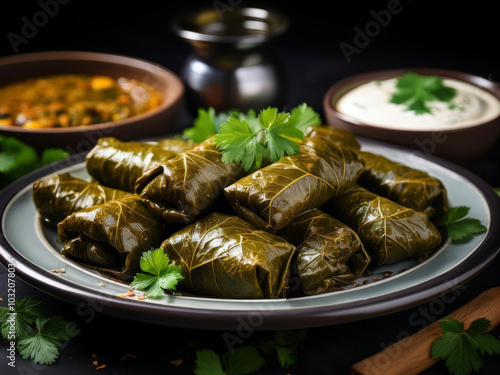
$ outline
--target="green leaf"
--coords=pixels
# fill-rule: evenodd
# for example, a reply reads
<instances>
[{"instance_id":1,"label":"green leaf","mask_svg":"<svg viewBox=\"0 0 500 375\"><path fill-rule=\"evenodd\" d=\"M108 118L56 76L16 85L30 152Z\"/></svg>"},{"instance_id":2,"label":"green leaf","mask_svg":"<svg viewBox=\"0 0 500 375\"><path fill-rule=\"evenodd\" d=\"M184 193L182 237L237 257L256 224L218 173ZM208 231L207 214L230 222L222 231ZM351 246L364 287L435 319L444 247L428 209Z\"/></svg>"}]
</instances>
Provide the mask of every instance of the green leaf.
<instances>
[{"instance_id":1,"label":"green leaf","mask_svg":"<svg viewBox=\"0 0 500 375\"><path fill-rule=\"evenodd\" d=\"M219 355L213 351L207 349L204 349L196 351L196 367L194 371L195 375L225 375L222 366L221 360Z\"/></svg>"},{"instance_id":2,"label":"green leaf","mask_svg":"<svg viewBox=\"0 0 500 375\"><path fill-rule=\"evenodd\" d=\"M17 347L22 358L28 360L33 360L35 363L49 365L55 362L59 355L58 345L51 340L41 335L37 334L36 335L25 338L21 340L17 343Z\"/></svg>"},{"instance_id":3,"label":"green leaf","mask_svg":"<svg viewBox=\"0 0 500 375\"><path fill-rule=\"evenodd\" d=\"M161 298L164 294L164 290L174 290L179 282L185 278L181 275L181 267L170 263L170 259L164 252L162 248L157 249L148 251L143 253L140 259L140 268L147 273L137 273L134 278L131 284L131 288L139 290L146 291L146 296L149 298Z\"/></svg>"},{"instance_id":4,"label":"green leaf","mask_svg":"<svg viewBox=\"0 0 500 375\"><path fill-rule=\"evenodd\" d=\"M489 328L491 322L483 318L481 318L471 323L470 327L464 332L464 324L448 317L439 322L439 324L443 331L443 336L433 342L431 352L432 358L440 358L444 360L451 374L456 375L468 375L473 371L477 371L482 367L483 361L481 355L488 354L500 354L500 340L496 339L493 335L482 333Z\"/></svg>"},{"instance_id":5,"label":"green leaf","mask_svg":"<svg viewBox=\"0 0 500 375\"><path fill-rule=\"evenodd\" d=\"M481 234L487 231L487 229L478 219L470 218L465 218L468 214L470 210L470 207L464 206L457 206L449 209L445 214L443 219L443 223L446 227L449 235L453 243L463 243L469 241L476 235Z\"/></svg>"},{"instance_id":6,"label":"green leaf","mask_svg":"<svg viewBox=\"0 0 500 375\"><path fill-rule=\"evenodd\" d=\"M36 331L31 335L22 339L17 343L17 347L22 358L32 360L38 364L53 364L58 357L60 348L63 342L68 340L78 334L78 330L71 324L62 319L59 315L49 318L37 318L35 322L36 324Z\"/></svg>"},{"instance_id":7,"label":"green leaf","mask_svg":"<svg viewBox=\"0 0 500 375\"><path fill-rule=\"evenodd\" d=\"M265 361L257 351L256 347L252 346L243 346L238 348L231 352L226 353L223 357L223 361L225 366L225 373L228 375L244 375L249 374L261 368L265 363Z\"/></svg>"},{"instance_id":8,"label":"green leaf","mask_svg":"<svg viewBox=\"0 0 500 375\"><path fill-rule=\"evenodd\" d=\"M286 369L287 368L296 362L297 358L296 350L294 346L289 347L285 347L276 345L275 347L277 354L278 360L282 368Z\"/></svg>"},{"instance_id":9,"label":"green leaf","mask_svg":"<svg viewBox=\"0 0 500 375\"><path fill-rule=\"evenodd\" d=\"M7 340L10 330L11 324L11 320L15 321L14 325L16 338L19 339L31 335L34 331L31 325L36 319L41 317L42 313L39 300L27 298L21 300L15 299L14 306L14 311L11 311L7 308L2 308L0 324L0 329L3 337Z\"/></svg>"},{"instance_id":10,"label":"green leaf","mask_svg":"<svg viewBox=\"0 0 500 375\"><path fill-rule=\"evenodd\" d=\"M297 129L301 130L305 136L308 128L312 126L317 126L321 124L321 119L318 113L317 113L310 107L306 103L302 103L302 104L292 109L290 114L289 123L293 124Z\"/></svg>"},{"instance_id":11,"label":"green leaf","mask_svg":"<svg viewBox=\"0 0 500 375\"><path fill-rule=\"evenodd\" d=\"M445 102L451 102L452 99L455 98L457 93L455 89L444 85L442 78L433 75L425 76L412 72L408 72L397 79L396 86L396 91L391 95L390 102L399 105L406 105L408 111L413 111L417 114L432 113L432 109L426 103L436 101Z\"/></svg>"},{"instance_id":12,"label":"green leaf","mask_svg":"<svg viewBox=\"0 0 500 375\"><path fill-rule=\"evenodd\" d=\"M448 210L445 214L443 220L446 225L463 218L468 215L469 211L470 211L470 207L464 206L460 206L456 207L453 207Z\"/></svg>"},{"instance_id":13,"label":"green leaf","mask_svg":"<svg viewBox=\"0 0 500 375\"><path fill-rule=\"evenodd\" d=\"M48 148L44 150L43 151L41 157L41 165L46 165L51 163L57 161L64 159L69 156L68 152L62 149L58 148Z\"/></svg>"},{"instance_id":14,"label":"green leaf","mask_svg":"<svg viewBox=\"0 0 500 375\"><path fill-rule=\"evenodd\" d=\"M468 218L453 222L447 225L448 233L452 240L453 241L461 241L468 240L472 239L473 235L484 233L488 229L477 219Z\"/></svg>"},{"instance_id":15,"label":"green leaf","mask_svg":"<svg viewBox=\"0 0 500 375\"><path fill-rule=\"evenodd\" d=\"M202 108L198 109L198 115L193 122L194 126L183 130L183 136L190 139L194 142L200 143L204 141L216 133L214 118L215 120L215 109L211 107L206 110Z\"/></svg>"},{"instance_id":16,"label":"green leaf","mask_svg":"<svg viewBox=\"0 0 500 375\"><path fill-rule=\"evenodd\" d=\"M170 261L168 256L164 253L163 249L159 248L154 250L147 251L143 253L140 259L140 268L144 271L150 273L154 275L160 275L161 272L167 268Z\"/></svg>"}]
</instances>

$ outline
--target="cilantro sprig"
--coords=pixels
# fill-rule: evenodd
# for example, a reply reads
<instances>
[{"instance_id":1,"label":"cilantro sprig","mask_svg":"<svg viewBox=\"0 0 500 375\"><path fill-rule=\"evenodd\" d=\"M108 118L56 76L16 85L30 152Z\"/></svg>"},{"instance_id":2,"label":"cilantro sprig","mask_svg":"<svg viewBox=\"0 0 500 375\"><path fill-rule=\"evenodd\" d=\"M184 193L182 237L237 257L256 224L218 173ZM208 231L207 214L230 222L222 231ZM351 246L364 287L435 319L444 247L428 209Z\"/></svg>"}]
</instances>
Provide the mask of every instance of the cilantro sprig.
<instances>
[{"instance_id":1,"label":"cilantro sprig","mask_svg":"<svg viewBox=\"0 0 500 375\"><path fill-rule=\"evenodd\" d=\"M148 251L143 253L140 259L140 267L145 273L137 273L131 284L131 288L134 289L145 291L148 298L161 298L164 294L164 290L175 290L178 282L185 278L181 275L181 267L170 263L169 257L164 253L163 249L159 248L158 249Z\"/></svg>"},{"instance_id":2,"label":"cilantro sprig","mask_svg":"<svg viewBox=\"0 0 500 375\"><path fill-rule=\"evenodd\" d=\"M80 331L72 324L64 320L61 316L43 317L40 300L25 298L21 300L16 298L12 310L8 307L0 306L0 329L2 337L10 342L15 340L17 349L23 359L32 360L38 364L50 365L54 363L59 355L59 350L64 343L77 335Z\"/></svg>"},{"instance_id":3,"label":"cilantro sprig","mask_svg":"<svg viewBox=\"0 0 500 375\"><path fill-rule=\"evenodd\" d=\"M242 346L230 351L225 352L222 356L209 349L196 350L196 367L194 371L196 375L243 375L253 373L262 367L270 360L277 360L283 369L286 369L295 363L298 357L297 348L304 339L307 332L305 329L298 330L276 331L268 335L262 340L252 345L251 344Z\"/></svg>"},{"instance_id":4,"label":"cilantro sprig","mask_svg":"<svg viewBox=\"0 0 500 375\"><path fill-rule=\"evenodd\" d=\"M299 146L310 126L318 126L321 122L319 115L304 103L297 107L293 108L291 112L279 112L277 108L269 107L260 111L258 116L240 116L233 114L221 125L215 140L218 149L222 151L222 162L239 162L245 171L260 168L264 159L274 162L286 155L293 155L300 152Z\"/></svg>"},{"instance_id":5,"label":"cilantro sprig","mask_svg":"<svg viewBox=\"0 0 500 375\"><path fill-rule=\"evenodd\" d=\"M262 357L254 346L243 346L231 351L224 353L222 357L212 350L207 349L203 349L196 352L196 367L194 371L195 375L246 375L258 370L265 364L265 359Z\"/></svg>"},{"instance_id":6,"label":"cilantro sprig","mask_svg":"<svg viewBox=\"0 0 500 375\"><path fill-rule=\"evenodd\" d=\"M40 155L33 147L25 143L14 137L0 136L0 189L21 176L42 166L58 160L66 158L69 154L65 150L57 148L46 148Z\"/></svg>"},{"instance_id":7,"label":"cilantro sprig","mask_svg":"<svg viewBox=\"0 0 500 375\"><path fill-rule=\"evenodd\" d=\"M484 233L487 229L480 221L479 219L473 218L466 218L470 210L470 207L464 206L457 206L449 209L444 215L443 222L447 229L449 237L450 237L453 243L464 243L471 240L473 236Z\"/></svg>"},{"instance_id":8,"label":"cilantro sprig","mask_svg":"<svg viewBox=\"0 0 500 375\"><path fill-rule=\"evenodd\" d=\"M418 114L432 113L432 108L427 104L434 101L445 102L450 102L455 98L457 93L456 89L444 85L442 78L434 75L422 75L412 72L408 72L397 79L396 87L396 91L391 95L390 102L399 105L406 105L408 111L413 111Z\"/></svg>"},{"instance_id":9,"label":"cilantro sprig","mask_svg":"<svg viewBox=\"0 0 500 375\"><path fill-rule=\"evenodd\" d=\"M440 358L444 360L451 374L456 375L468 375L473 371L477 371L482 367L483 363L482 356L487 355L500 354L500 340L490 334L484 333L489 329L491 322L484 318L478 319L471 323L470 327L464 331L464 323L449 317L447 317L438 322L443 332L443 336L433 342L431 352L433 358Z\"/></svg>"}]
</instances>

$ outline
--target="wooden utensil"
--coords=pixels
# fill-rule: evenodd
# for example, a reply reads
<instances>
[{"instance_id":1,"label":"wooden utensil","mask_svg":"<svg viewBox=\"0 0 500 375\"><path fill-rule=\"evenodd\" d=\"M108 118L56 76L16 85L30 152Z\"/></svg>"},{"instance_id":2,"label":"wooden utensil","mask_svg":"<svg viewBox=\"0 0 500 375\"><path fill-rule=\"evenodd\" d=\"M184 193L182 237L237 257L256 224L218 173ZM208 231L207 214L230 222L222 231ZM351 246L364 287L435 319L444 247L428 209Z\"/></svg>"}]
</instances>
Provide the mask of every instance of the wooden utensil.
<instances>
[{"instance_id":1,"label":"wooden utensil","mask_svg":"<svg viewBox=\"0 0 500 375\"><path fill-rule=\"evenodd\" d=\"M416 333L353 365L350 370L350 375L413 375L418 374L440 361L440 358L431 358L431 351L432 343L437 339L442 336L443 333L438 320L420 331ZM485 318L491 321L489 331L500 323L500 286L483 291L480 295L447 316L462 322L466 328L474 321L480 318Z\"/></svg>"}]
</instances>

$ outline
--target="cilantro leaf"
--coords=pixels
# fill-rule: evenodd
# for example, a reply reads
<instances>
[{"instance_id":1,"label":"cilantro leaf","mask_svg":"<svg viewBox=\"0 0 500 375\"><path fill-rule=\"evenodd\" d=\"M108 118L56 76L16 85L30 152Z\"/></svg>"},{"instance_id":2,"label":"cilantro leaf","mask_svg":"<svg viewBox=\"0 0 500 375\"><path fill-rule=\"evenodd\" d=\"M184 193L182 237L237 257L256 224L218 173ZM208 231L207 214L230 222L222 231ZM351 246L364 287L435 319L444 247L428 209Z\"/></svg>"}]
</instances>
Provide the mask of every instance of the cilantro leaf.
<instances>
[{"instance_id":1,"label":"cilantro leaf","mask_svg":"<svg viewBox=\"0 0 500 375\"><path fill-rule=\"evenodd\" d=\"M390 102L399 105L406 105L408 111L413 111L417 114L432 113L432 109L426 103L434 101L449 102L457 95L456 89L443 85L443 79L437 76L432 75L426 76L412 72L408 72L397 79L396 87L396 91L391 95Z\"/></svg>"},{"instance_id":2,"label":"cilantro leaf","mask_svg":"<svg viewBox=\"0 0 500 375\"><path fill-rule=\"evenodd\" d=\"M288 347L280 346L276 345L275 347L277 354L278 360L282 368L286 369L287 368L296 362L297 358L295 347Z\"/></svg>"},{"instance_id":3,"label":"cilantro leaf","mask_svg":"<svg viewBox=\"0 0 500 375\"><path fill-rule=\"evenodd\" d=\"M302 104L298 106L293 108L290 113L290 117L289 122L294 124L294 126L300 130L305 134L307 133L307 129L312 126L316 126L321 124L321 120L319 114L317 113L310 107L306 103L302 103Z\"/></svg>"},{"instance_id":4,"label":"cilantro leaf","mask_svg":"<svg viewBox=\"0 0 500 375\"><path fill-rule=\"evenodd\" d=\"M68 152L62 149L58 148L48 148L44 150L43 149L41 157L40 162L42 166L45 165L49 164L53 162L61 160L69 156Z\"/></svg>"},{"instance_id":5,"label":"cilantro leaf","mask_svg":"<svg viewBox=\"0 0 500 375\"><path fill-rule=\"evenodd\" d=\"M211 106L208 110L202 109L203 108L198 109L198 115L194 121L194 126L183 130L183 136L190 139L194 142L200 143L207 139L213 135L217 132L215 125L215 109Z\"/></svg>"},{"instance_id":6,"label":"cilantro leaf","mask_svg":"<svg viewBox=\"0 0 500 375\"><path fill-rule=\"evenodd\" d=\"M0 189L16 179L31 171L51 162L62 159L68 156L67 152L61 149L56 148L44 150L41 157L33 147L13 137L7 137L0 135Z\"/></svg>"},{"instance_id":7,"label":"cilantro leaf","mask_svg":"<svg viewBox=\"0 0 500 375\"><path fill-rule=\"evenodd\" d=\"M265 363L265 361L257 351L256 347L252 346L243 346L238 348L231 352L228 352L223 355L223 361L225 368L225 373L228 375L244 375L249 374L261 368Z\"/></svg>"},{"instance_id":8,"label":"cilantro leaf","mask_svg":"<svg viewBox=\"0 0 500 375\"><path fill-rule=\"evenodd\" d=\"M36 319L42 317L42 312L40 306L40 301L28 298L25 298L21 300L15 299L13 311L6 307L0 307L0 330L3 337L5 340L9 336L11 324L11 321L14 321L14 332L16 336L16 339L18 339L31 335L34 331L31 325Z\"/></svg>"},{"instance_id":9,"label":"cilantro leaf","mask_svg":"<svg viewBox=\"0 0 500 375\"><path fill-rule=\"evenodd\" d=\"M446 317L438 323L443 331L443 336L433 342L431 352L432 358L440 358L444 360L449 371L454 375L468 375L473 371L477 371L483 366L483 360L481 355L488 354L500 354L500 341L492 335L484 333L489 327L491 323L488 319L481 318L471 323L470 327L464 331L464 324L450 317Z\"/></svg>"},{"instance_id":10,"label":"cilantro leaf","mask_svg":"<svg viewBox=\"0 0 500 375\"><path fill-rule=\"evenodd\" d=\"M59 349L63 343L78 334L78 330L71 324L65 321L59 316L55 316L50 318L37 318L35 322L36 330L30 335L21 339L16 345L22 358L32 360L38 364L53 364L59 355Z\"/></svg>"},{"instance_id":11,"label":"cilantro leaf","mask_svg":"<svg viewBox=\"0 0 500 375\"><path fill-rule=\"evenodd\" d=\"M170 263L169 257L164 253L163 249L159 248L158 249L148 251L143 253L140 260L140 268L147 273L137 273L131 284L131 288L146 291L146 296L149 298L161 298L164 294L164 290L174 290L179 282L185 278L181 275L181 267Z\"/></svg>"},{"instance_id":12,"label":"cilantro leaf","mask_svg":"<svg viewBox=\"0 0 500 375\"><path fill-rule=\"evenodd\" d=\"M481 234L487 231L487 228L481 223L479 219L471 218L466 218L470 210L470 207L464 206L458 206L449 209L445 214L443 220L443 224L447 227L448 234L452 241L452 243L463 243L469 241L476 235Z\"/></svg>"},{"instance_id":13,"label":"cilantro leaf","mask_svg":"<svg viewBox=\"0 0 500 375\"><path fill-rule=\"evenodd\" d=\"M222 160L226 162L239 162L246 172L253 168L258 169L262 164L264 157L273 163L286 155L293 155L300 152L300 144L303 139L308 128L320 124L319 117L306 103L293 109L291 114L286 112L278 112L277 108L269 107L260 111L258 116L250 112L246 115L236 114L231 115L221 127L215 139L218 149L222 151Z\"/></svg>"},{"instance_id":14,"label":"cilantro leaf","mask_svg":"<svg viewBox=\"0 0 500 375\"><path fill-rule=\"evenodd\" d=\"M220 357L218 354L211 350L204 349L196 351L196 367L194 371L195 375L225 375Z\"/></svg>"}]
</instances>

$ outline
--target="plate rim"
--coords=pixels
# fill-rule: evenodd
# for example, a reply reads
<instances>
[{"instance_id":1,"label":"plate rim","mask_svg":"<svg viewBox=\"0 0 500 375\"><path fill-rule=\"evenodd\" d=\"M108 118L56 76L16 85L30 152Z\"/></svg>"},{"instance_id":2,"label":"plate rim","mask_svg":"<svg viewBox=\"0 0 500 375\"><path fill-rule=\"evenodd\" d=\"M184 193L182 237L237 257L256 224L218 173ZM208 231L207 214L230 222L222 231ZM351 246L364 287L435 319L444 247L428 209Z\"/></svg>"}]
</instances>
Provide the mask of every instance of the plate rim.
<instances>
[{"instance_id":1,"label":"plate rim","mask_svg":"<svg viewBox=\"0 0 500 375\"><path fill-rule=\"evenodd\" d=\"M372 298L348 302L332 306L307 307L290 310L268 311L250 310L246 309L238 310L195 309L157 304L148 304L141 301L118 297L77 285L45 270L25 258L11 247L7 240L2 227L0 227L0 261L6 269L13 259L15 264L16 276L30 285L55 297L79 306L83 303L96 304L103 308L98 312L132 320L192 329L231 330L250 328L254 330L269 330L297 328L311 328L335 324L339 324L383 316L423 304L459 287L480 273L493 261L500 251L500 231L489 230L484 239L474 253L470 254L466 262L462 262L444 273L409 288ZM420 158L455 172L473 184L482 195L490 210L491 228L500 227L500 199L489 184L471 171L461 166L438 157L418 154ZM72 155L66 159L48 165L29 173L0 190L0 219L3 220L5 211L13 197L27 185L48 174L84 161L87 152ZM370 139L358 137L361 144L390 148L397 151L410 152L415 151L404 147ZM211 322L207 326L207 319Z\"/></svg>"}]
</instances>

